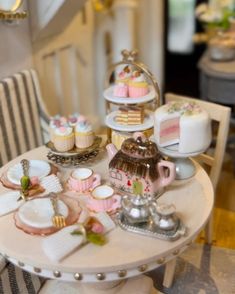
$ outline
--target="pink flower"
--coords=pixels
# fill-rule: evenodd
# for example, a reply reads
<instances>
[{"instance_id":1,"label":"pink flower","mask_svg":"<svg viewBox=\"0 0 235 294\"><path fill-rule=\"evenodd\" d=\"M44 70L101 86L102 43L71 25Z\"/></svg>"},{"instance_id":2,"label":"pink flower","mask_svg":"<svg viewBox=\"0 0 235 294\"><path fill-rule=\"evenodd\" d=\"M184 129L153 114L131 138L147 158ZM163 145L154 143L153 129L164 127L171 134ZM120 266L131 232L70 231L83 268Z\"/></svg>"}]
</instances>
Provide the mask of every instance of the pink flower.
<instances>
[{"instance_id":1,"label":"pink flower","mask_svg":"<svg viewBox=\"0 0 235 294\"><path fill-rule=\"evenodd\" d=\"M97 222L96 222L92 224L91 231L98 234L102 234L104 232L104 228L102 224Z\"/></svg>"},{"instance_id":2,"label":"pink flower","mask_svg":"<svg viewBox=\"0 0 235 294\"><path fill-rule=\"evenodd\" d=\"M34 176L30 178L30 182L32 186L38 185L39 183L39 178L36 176Z\"/></svg>"}]
</instances>

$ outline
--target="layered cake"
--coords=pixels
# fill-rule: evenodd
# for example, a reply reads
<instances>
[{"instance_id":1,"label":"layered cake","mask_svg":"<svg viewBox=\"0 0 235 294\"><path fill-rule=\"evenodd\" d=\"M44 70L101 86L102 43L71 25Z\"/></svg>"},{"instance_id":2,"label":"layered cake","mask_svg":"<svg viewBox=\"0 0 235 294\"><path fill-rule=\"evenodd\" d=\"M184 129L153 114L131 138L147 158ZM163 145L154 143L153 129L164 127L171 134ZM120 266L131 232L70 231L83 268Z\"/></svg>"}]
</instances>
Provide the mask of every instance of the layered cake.
<instances>
[{"instance_id":1,"label":"layered cake","mask_svg":"<svg viewBox=\"0 0 235 294\"><path fill-rule=\"evenodd\" d=\"M183 102L171 102L158 108L155 112L154 117L154 137L158 146L163 147L179 143L178 152L181 153L189 153L198 152L204 150L209 147L211 140L211 121L209 116L207 112L194 102L190 103L181 101Z\"/></svg>"},{"instance_id":2,"label":"layered cake","mask_svg":"<svg viewBox=\"0 0 235 294\"><path fill-rule=\"evenodd\" d=\"M116 117L116 121L118 124L127 125L135 125L142 124L144 119L144 111L142 107L132 106L124 106L119 108L118 113Z\"/></svg>"}]
</instances>

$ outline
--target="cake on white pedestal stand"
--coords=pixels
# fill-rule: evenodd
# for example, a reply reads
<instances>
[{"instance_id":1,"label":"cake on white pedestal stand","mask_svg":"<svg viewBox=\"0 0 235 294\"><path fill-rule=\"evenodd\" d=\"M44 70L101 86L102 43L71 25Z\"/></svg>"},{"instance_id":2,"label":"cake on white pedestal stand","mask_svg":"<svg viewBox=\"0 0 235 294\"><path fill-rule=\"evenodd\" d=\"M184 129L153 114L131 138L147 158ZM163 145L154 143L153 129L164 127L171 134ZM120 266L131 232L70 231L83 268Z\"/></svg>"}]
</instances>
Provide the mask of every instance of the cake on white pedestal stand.
<instances>
[{"instance_id":1,"label":"cake on white pedestal stand","mask_svg":"<svg viewBox=\"0 0 235 294\"><path fill-rule=\"evenodd\" d=\"M178 150L179 143L165 147L162 147L158 146L160 153L168 157L170 161L174 162L176 169L176 180L180 180L187 179L195 175L196 170L195 166L193 162L189 157L193 157L197 156L202 153L204 153L206 149L197 152L189 153L180 153Z\"/></svg>"}]
</instances>

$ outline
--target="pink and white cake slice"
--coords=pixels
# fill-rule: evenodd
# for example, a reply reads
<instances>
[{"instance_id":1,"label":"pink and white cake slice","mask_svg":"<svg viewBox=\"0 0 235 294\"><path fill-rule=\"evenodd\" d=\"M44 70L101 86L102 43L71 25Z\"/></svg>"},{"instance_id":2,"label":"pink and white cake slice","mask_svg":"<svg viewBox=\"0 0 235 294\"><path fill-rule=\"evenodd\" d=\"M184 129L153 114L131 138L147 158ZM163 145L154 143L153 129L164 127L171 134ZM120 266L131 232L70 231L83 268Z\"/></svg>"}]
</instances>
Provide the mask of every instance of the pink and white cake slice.
<instances>
[{"instance_id":1,"label":"pink and white cake slice","mask_svg":"<svg viewBox=\"0 0 235 294\"><path fill-rule=\"evenodd\" d=\"M198 105L186 103L177 104L171 104L172 105L167 104L160 107L155 111L154 120L154 137L158 146L163 147L169 146L178 143L179 147L178 152L181 153L191 153L198 152L204 150L209 147L211 140L212 136L211 131L211 121L209 116L207 112L199 107ZM175 105L178 106L174 109Z\"/></svg>"}]
</instances>

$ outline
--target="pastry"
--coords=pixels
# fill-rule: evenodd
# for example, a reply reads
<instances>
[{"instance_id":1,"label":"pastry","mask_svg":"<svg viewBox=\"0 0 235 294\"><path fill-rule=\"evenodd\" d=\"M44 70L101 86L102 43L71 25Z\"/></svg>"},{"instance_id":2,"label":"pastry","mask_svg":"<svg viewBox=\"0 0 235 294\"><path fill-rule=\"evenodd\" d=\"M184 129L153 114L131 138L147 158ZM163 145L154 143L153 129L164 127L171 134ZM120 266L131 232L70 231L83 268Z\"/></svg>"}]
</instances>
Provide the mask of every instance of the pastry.
<instances>
[{"instance_id":1,"label":"pastry","mask_svg":"<svg viewBox=\"0 0 235 294\"><path fill-rule=\"evenodd\" d=\"M60 122L60 115L56 115L56 116L50 118L49 127L49 131L50 141L54 143L54 132L56 128L60 127L61 123Z\"/></svg>"},{"instance_id":2,"label":"pastry","mask_svg":"<svg viewBox=\"0 0 235 294\"><path fill-rule=\"evenodd\" d=\"M117 97L128 97L128 83L131 76L131 71L129 66L127 64L122 71L118 73L114 88L113 95Z\"/></svg>"},{"instance_id":3,"label":"pastry","mask_svg":"<svg viewBox=\"0 0 235 294\"><path fill-rule=\"evenodd\" d=\"M142 97L148 94L149 92L149 86L145 78L144 73L140 72L142 71L134 71L131 78L129 82L129 97L135 98L140 97Z\"/></svg>"},{"instance_id":4,"label":"pastry","mask_svg":"<svg viewBox=\"0 0 235 294\"><path fill-rule=\"evenodd\" d=\"M80 116L78 119L78 121L75 128L75 141L76 147L81 148L87 148L91 146L93 144L94 140L94 133L92 127L92 126L84 116Z\"/></svg>"},{"instance_id":5,"label":"pastry","mask_svg":"<svg viewBox=\"0 0 235 294\"><path fill-rule=\"evenodd\" d=\"M54 132L54 146L56 149L57 150L61 152L65 152L70 150L73 149L74 145L75 138L74 137L74 133L72 128L68 126L61 126L63 127L56 128Z\"/></svg>"},{"instance_id":6,"label":"pastry","mask_svg":"<svg viewBox=\"0 0 235 294\"><path fill-rule=\"evenodd\" d=\"M119 108L118 113L116 117L116 121L118 124L127 125L136 125L141 124L143 123L144 115L144 111L142 107L132 106L124 106Z\"/></svg>"}]
</instances>

